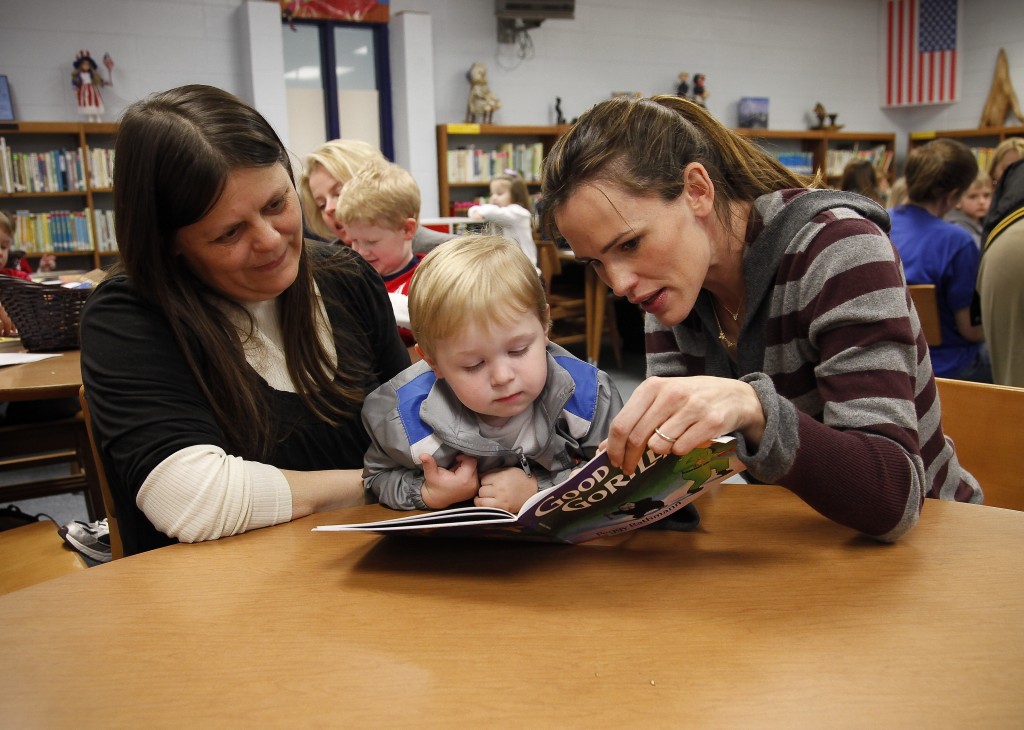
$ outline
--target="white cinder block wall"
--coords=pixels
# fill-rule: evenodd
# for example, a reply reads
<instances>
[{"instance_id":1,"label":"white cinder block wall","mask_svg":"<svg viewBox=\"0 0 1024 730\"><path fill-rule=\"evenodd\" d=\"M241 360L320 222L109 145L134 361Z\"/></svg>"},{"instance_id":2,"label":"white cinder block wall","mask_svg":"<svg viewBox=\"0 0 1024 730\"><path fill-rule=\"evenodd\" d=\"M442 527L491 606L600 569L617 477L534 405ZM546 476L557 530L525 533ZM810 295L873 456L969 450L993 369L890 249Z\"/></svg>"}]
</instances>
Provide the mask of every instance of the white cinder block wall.
<instances>
[{"instance_id":1,"label":"white cinder block wall","mask_svg":"<svg viewBox=\"0 0 1024 730\"><path fill-rule=\"evenodd\" d=\"M110 53L115 63L114 86L101 90L107 110L104 120L114 121L126 105L150 93L186 83L208 83L245 96L252 87L245 75L250 66L241 0L37 0L30 1L0 0L0 73L8 75L18 118L25 121L65 121L78 119L71 83L72 64L79 49L88 49L99 64L104 53Z\"/></svg>"},{"instance_id":2,"label":"white cinder block wall","mask_svg":"<svg viewBox=\"0 0 1024 730\"><path fill-rule=\"evenodd\" d=\"M436 109L440 121L459 121L464 111L467 86L464 74L474 60L488 64L491 90L501 99L503 108L494 117L498 124L553 124L555 96L561 97L563 114L570 119L614 91L674 93L678 71L707 74L708 108L728 125L735 125L738 99L743 96L770 97L770 127L783 130L806 129L813 120L811 110L818 100L853 132L893 131L901 153L911 130L976 127L988 93L998 48L1006 48L1017 93L1024 101L1024 3L1006 3L1001 0L963 0L963 100L953 105L897 110L881 109L882 0L777 0L771 3L729 0L575 0L575 20L548 20L531 33L535 55L516 64L506 45L498 46L491 0L391 0L392 12L405 8L430 12L433 16Z\"/></svg>"},{"instance_id":3,"label":"white cinder block wall","mask_svg":"<svg viewBox=\"0 0 1024 730\"><path fill-rule=\"evenodd\" d=\"M992 0L965 0L963 14L963 96L959 104L890 111L880 108L881 62L881 0L780 0L771 3L746 0L576 0L575 20L548 20L532 33L533 57L517 59L511 46L497 44L493 0L391 0L392 15L408 10L431 14L435 118L414 112L409 120L409 140L395 140L399 150L408 142L410 159L432 152L420 149L436 122L462 121L467 89L465 72L475 60L488 64L491 89L503 102L494 122L506 124L552 124L556 95L569 120L613 91L673 92L678 71L706 73L710 110L727 124L734 125L740 96L770 97L770 127L777 129L806 129L814 102L821 101L851 131L891 131L897 134L898 159L902 158L909 130L976 127L990 85L997 49L1006 48L1017 93L1024 99L1024 4ZM88 48L98 60L107 51L115 59L115 87L104 89L108 120L114 120L125 105L151 92L191 82L211 83L250 99L254 90L268 90L267 78L251 79L250 68L267 75L282 65L250 44L266 28L247 28L247 18L268 16L242 6L263 0L37 0L28 2L2 1L0 12L0 72L10 79L19 120L73 120L77 118L70 82L71 65L78 48ZM280 119L280 108L260 108L272 120ZM267 46L267 55L281 52Z\"/></svg>"}]
</instances>

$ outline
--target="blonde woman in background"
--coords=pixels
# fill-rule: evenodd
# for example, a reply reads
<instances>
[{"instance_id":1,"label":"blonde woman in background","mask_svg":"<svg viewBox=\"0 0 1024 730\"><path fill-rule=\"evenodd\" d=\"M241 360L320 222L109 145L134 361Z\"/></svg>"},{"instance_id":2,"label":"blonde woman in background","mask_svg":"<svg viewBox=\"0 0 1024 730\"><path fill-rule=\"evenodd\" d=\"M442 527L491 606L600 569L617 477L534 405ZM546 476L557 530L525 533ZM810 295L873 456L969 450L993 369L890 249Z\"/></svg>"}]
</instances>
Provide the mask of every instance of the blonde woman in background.
<instances>
[{"instance_id":1,"label":"blonde woman in background","mask_svg":"<svg viewBox=\"0 0 1024 730\"><path fill-rule=\"evenodd\" d=\"M335 219L338 198L345 184L354 177L359 170L369 165L388 162L379 149L368 143L357 140L334 139L323 144L305 157L302 174L299 180L298 189L307 227L324 240L348 244L344 226ZM454 237L419 225L413 239L413 253L427 253L441 243Z\"/></svg>"},{"instance_id":2,"label":"blonde woman in background","mask_svg":"<svg viewBox=\"0 0 1024 730\"><path fill-rule=\"evenodd\" d=\"M908 202L907 183L905 176L901 176L894 181L889 191L888 200L888 208L891 210Z\"/></svg>"}]
</instances>

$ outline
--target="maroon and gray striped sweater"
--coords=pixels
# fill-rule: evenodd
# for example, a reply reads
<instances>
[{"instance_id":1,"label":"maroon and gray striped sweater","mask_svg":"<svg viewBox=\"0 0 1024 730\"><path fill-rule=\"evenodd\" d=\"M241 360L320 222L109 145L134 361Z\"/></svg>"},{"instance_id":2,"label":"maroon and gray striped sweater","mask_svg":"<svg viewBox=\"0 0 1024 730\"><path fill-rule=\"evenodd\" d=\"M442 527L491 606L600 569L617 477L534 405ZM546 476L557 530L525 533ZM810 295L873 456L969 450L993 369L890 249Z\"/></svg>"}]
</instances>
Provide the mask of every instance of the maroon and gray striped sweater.
<instances>
[{"instance_id":1,"label":"maroon and gray striped sweater","mask_svg":"<svg viewBox=\"0 0 1024 730\"><path fill-rule=\"evenodd\" d=\"M884 541L894 541L916 523L925 497L981 502L979 483L958 465L952 443L942 435L936 386L924 337L908 293L898 255L887 237L888 217L884 210L864 197L828 190L788 190L760 197L753 206L760 221L744 256L746 314L739 339L737 361L731 360L719 342L710 295L702 290L693 310L683 323L668 329L649 316L646 325L648 376L712 375L739 378L754 386L766 415L766 429L758 449L751 451L740 436L739 453L753 479L786 486L827 518Z\"/></svg>"}]
</instances>

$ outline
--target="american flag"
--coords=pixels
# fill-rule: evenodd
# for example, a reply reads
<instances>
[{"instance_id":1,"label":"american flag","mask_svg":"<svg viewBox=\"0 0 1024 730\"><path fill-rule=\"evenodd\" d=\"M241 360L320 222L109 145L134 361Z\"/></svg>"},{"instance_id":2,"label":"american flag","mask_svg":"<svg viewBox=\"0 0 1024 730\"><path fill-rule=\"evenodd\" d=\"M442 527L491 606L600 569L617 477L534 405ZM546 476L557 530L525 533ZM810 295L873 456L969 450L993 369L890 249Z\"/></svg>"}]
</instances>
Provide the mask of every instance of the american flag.
<instances>
[{"instance_id":1,"label":"american flag","mask_svg":"<svg viewBox=\"0 0 1024 730\"><path fill-rule=\"evenodd\" d=\"M892 107L950 103L959 100L958 20L960 13L960 0L883 0L883 65L885 76L883 91L883 105Z\"/></svg>"}]
</instances>

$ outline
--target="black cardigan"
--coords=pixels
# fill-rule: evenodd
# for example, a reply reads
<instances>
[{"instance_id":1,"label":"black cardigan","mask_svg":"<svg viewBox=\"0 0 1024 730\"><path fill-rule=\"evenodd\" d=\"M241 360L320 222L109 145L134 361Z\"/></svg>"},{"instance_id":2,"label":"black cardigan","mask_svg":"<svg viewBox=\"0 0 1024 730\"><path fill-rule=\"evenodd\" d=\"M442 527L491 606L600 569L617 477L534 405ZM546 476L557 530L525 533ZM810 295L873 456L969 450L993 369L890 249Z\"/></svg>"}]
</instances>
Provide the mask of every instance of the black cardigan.
<instances>
[{"instance_id":1,"label":"black cardigan","mask_svg":"<svg viewBox=\"0 0 1024 730\"><path fill-rule=\"evenodd\" d=\"M162 312L141 298L126 275L108 279L91 295L81 317L82 373L101 456L114 499L126 555L174 543L172 538L158 531L135 504L135 497L149 473L168 456L192 445L211 444L231 452L208 404L193 376ZM408 355L399 338L391 306L379 275L350 249L307 241L313 255L314 277L324 297L330 323L361 335L374 360L374 377L365 385L368 393L408 365ZM297 470L361 469L369 439L362 426L359 413L354 413L337 429L313 417L296 394L277 391L264 384L271 406L266 418L272 419L276 446L267 462L279 468ZM356 275L326 271L316 265L326 256L351 256L356 262ZM346 356L339 346L338 358Z\"/></svg>"}]
</instances>

